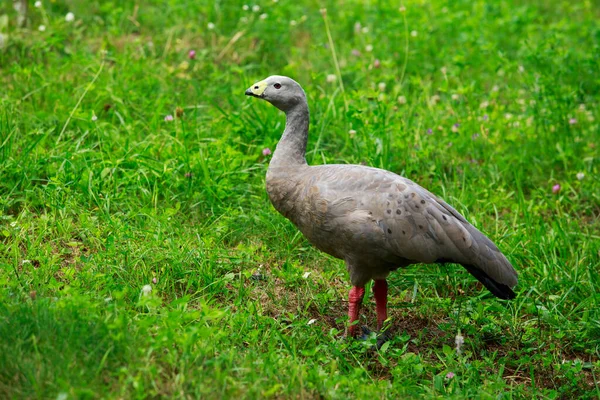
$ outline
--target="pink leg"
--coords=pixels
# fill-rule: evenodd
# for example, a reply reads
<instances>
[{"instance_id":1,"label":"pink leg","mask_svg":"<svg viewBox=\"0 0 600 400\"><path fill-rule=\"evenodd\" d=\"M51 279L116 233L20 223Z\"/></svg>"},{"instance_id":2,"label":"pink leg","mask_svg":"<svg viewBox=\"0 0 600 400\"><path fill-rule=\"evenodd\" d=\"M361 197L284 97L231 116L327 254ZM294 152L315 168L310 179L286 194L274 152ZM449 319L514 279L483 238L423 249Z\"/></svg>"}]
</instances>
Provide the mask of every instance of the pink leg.
<instances>
[{"instance_id":1,"label":"pink leg","mask_svg":"<svg viewBox=\"0 0 600 400\"><path fill-rule=\"evenodd\" d=\"M377 320L377 329L380 331L383 327L384 322L387 318L387 303L388 285L386 279L376 280L375 281L373 289L376 302Z\"/></svg>"},{"instance_id":2,"label":"pink leg","mask_svg":"<svg viewBox=\"0 0 600 400\"><path fill-rule=\"evenodd\" d=\"M355 287L350 290L349 295L349 308L348 313L349 319L348 336L355 337L357 333L357 326L355 323L353 326L353 322L357 321L359 316L359 311L365 292L364 287Z\"/></svg>"}]
</instances>

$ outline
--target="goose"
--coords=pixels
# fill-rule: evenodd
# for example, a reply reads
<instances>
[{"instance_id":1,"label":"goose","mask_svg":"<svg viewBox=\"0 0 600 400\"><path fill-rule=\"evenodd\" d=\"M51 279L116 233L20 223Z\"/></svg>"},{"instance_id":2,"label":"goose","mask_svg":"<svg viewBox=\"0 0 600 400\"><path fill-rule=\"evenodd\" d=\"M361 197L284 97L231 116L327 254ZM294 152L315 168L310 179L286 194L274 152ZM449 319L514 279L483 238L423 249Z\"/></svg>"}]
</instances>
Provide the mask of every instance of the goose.
<instances>
[{"instance_id":1,"label":"goose","mask_svg":"<svg viewBox=\"0 0 600 400\"><path fill-rule=\"evenodd\" d=\"M246 95L265 100L286 114L285 129L270 160L266 175L266 191L274 208L297 227L309 242L322 251L345 262L352 287L348 296L348 326L346 334L351 337L357 337L357 322L366 284L373 280L373 290L376 303L377 329L381 331L387 318L388 276L391 272L411 264L450 263L460 264L498 298L507 300L516 297L512 289L518 282L516 270L494 243L465 219L461 214L443 200L412 181L389 171L361 165L308 165L305 157L309 127L309 110L305 92L297 82L288 77L275 75L255 83L245 91Z\"/></svg>"}]
</instances>

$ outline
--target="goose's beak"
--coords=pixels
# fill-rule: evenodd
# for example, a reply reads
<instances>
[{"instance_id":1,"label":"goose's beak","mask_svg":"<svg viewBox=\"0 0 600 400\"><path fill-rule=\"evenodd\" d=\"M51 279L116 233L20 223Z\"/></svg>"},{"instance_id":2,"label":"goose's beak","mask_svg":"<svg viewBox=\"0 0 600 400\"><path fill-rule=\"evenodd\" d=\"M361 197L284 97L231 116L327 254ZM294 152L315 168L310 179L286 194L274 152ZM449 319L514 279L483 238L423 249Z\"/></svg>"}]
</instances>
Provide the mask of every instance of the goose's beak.
<instances>
[{"instance_id":1,"label":"goose's beak","mask_svg":"<svg viewBox=\"0 0 600 400\"><path fill-rule=\"evenodd\" d=\"M267 85L266 81L261 81L254 84L245 91L245 95L261 98L265 97L264 96L264 92L267 87Z\"/></svg>"}]
</instances>

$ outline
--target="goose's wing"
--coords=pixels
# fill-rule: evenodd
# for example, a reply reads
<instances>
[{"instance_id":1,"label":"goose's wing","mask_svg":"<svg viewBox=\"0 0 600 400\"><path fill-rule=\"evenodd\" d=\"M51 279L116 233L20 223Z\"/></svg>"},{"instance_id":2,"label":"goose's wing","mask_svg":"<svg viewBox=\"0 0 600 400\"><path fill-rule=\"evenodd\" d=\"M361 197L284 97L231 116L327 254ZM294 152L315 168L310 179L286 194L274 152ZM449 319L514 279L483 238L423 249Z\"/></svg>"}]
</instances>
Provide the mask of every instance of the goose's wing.
<instances>
[{"instance_id":1,"label":"goose's wing","mask_svg":"<svg viewBox=\"0 0 600 400\"><path fill-rule=\"evenodd\" d=\"M358 166L325 166L312 184L317 187L322 207L317 219L322 222L323 228L341 232L340 240L367 240L382 257L389 253L416 262L453 262L461 264L495 295L501 298L513 298L514 294L511 289L517 284L517 273L495 244L467 221L462 215L444 201L410 180L384 170Z\"/></svg>"}]
</instances>

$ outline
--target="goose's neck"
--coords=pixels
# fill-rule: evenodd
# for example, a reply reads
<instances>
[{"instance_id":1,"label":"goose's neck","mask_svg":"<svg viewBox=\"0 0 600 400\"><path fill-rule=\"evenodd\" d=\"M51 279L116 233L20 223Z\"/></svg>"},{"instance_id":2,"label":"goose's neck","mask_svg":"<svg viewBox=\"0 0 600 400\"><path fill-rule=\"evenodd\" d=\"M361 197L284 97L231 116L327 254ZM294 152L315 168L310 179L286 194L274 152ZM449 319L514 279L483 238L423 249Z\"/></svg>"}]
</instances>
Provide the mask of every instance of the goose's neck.
<instances>
[{"instance_id":1,"label":"goose's neck","mask_svg":"<svg viewBox=\"0 0 600 400\"><path fill-rule=\"evenodd\" d=\"M305 157L308 134L309 126L309 112L307 102L303 102L286 112L286 122L285 129L281 138L278 143L272 159L270 163L270 167L276 166L293 165L307 165Z\"/></svg>"}]
</instances>

